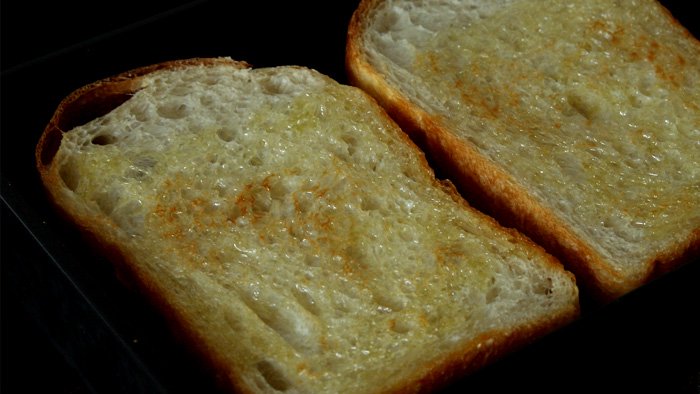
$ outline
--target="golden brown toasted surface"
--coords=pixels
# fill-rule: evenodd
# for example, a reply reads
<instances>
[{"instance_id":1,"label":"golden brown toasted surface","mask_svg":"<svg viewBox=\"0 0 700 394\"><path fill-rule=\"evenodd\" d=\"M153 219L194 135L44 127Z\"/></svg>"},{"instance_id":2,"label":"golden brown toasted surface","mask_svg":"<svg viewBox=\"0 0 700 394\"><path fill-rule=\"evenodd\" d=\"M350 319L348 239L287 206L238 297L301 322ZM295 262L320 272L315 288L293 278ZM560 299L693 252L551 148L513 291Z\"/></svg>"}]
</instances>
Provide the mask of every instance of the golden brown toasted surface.
<instances>
[{"instance_id":1,"label":"golden brown toasted surface","mask_svg":"<svg viewBox=\"0 0 700 394\"><path fill-rule=\"evenodd\" d=\"M595 1L553 2L543 9L538 1L512 1L449 3L363 2L351 23L348 42L348 69L354 82L374 95L392 114L433 150L432 156L459 180L467 194L474 193L503 221L517 225L570 264L592 289L607 298L619 296L649 280L655 272L669 269L690 256L698 243L700 186L699 169L700 94L694 87L700 79L700 46L659 4L649 0L631 2Z\"/></svg>"}]
</instances>

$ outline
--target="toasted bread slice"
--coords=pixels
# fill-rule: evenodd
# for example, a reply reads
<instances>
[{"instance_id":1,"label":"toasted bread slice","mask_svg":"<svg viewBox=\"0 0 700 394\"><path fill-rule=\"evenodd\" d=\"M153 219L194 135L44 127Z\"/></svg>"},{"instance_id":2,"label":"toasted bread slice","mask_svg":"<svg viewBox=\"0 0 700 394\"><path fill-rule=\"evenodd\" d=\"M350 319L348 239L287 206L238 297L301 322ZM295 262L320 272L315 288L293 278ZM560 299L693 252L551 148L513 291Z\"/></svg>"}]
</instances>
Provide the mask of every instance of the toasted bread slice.
<instances>
[{"instance_id":1,"label":"toasted bread slice","mask_svg":"<svg viewBox=\"0 0 700 394\"><path fill-rule=\"evenodd\" d=\"M300 67L250 69L246 64L223 58L175 61L133 71L78 89L60 105L37 147L38 170L53 202L123 268L220 375L224 386L247 392L382 392L400 389L427 390L449 381L453 376L467 373L574 319L578 313L578 292L573 275L563 270L560 263L518 232L501 228L495 221L468 206L450 184L436 180L423 155L374 100L360 90L340 84L312 70Z\"/></svg>"},{"instance_id":2,"label":"toasted bread slice","mask_svg":"<svg viewBox=\"0 0 700 394\"><path fill-rule=\"evenodd\" d=\"M613 300L698 255L700 248L700 88L700 44L654 0L617 1L603 0L550 1L518 0L444 2L440 1L364 0L354 14L348 34L347 66L351 82L373 95L455 183L471 202L507 225L517 227L556 256L578 276L579 284L601 302Z\"/></svg>"}]
</instances>

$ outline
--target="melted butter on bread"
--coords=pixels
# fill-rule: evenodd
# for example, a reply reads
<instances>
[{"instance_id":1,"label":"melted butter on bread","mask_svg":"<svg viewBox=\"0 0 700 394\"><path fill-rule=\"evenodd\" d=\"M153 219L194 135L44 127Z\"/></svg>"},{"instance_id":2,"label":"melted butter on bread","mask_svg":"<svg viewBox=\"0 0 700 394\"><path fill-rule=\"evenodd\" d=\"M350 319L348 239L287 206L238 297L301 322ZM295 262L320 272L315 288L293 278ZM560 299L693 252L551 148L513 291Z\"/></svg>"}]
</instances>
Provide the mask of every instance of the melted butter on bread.
<instances>
[{"instance_id":1,"label":"melted butter on bread","mask_svg":"<svg viewBox=\"0 0 700 394\"><path fill-rule=\"evenodd\" d=\"M598 251L620 265L630 267L662 251L678 240L670 236L676 229L698 227L700 211L687 209L700 201L700 52L695 44L673 29L662 29L665 17L657 8L644 6L638 1L621 2L579 0L548 2L546 6L536 1L515 1L482 19L437 30L424 49L417 50L413 72L443 98L443 106L435 108L460 136L472 142L481 153L498 163L584 237L594 243ZM629 10L644 14L635 16L636 23L630 23ZM645 248L638 248L638 242L645 242Z\"/></svg>"},{"instance_id":2,"label":"melted butter on bread","mask_svg":"<svg viewBox=\"0 0 700 394\"><path fill-rule=\"evenodd\" d=\"M577 291L573 279L548 255L515 232L506 231L462 202L452 188L436 180L418 150L374 102L359 90L337 84L315 72L303 68L235 69L229 66L203 66L157 72L145 78L131 98L106 115L66 132L54 161L61 188L55 192L72 201L66 206L86 214L97 235L116 241L189 330L239 384L253 391L292 390L311 392L383 391L414 382L438 366L448 365L463 348L496 353L500 334L511 338L534 327L550 327L577 314Z\"/></svg>"}]
</instances>

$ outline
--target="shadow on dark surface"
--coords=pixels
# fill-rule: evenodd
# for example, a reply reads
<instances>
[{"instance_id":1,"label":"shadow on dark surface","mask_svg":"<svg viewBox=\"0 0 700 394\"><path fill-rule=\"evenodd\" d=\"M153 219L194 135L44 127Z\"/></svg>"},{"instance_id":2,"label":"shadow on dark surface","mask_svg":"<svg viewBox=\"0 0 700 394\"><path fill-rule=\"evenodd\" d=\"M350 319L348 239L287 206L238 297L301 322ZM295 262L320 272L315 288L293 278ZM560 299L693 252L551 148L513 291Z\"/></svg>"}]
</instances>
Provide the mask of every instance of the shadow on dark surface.
<instances>
[{"instance_id":1,"label":"shadow on dark surface","mask_svg":"<svg viewBox=\"0 0 700 394\"><path fill-rule=\"evenodd\" d=\"M3 290L2 299L2 323L1 334L2 352L1 356L2 374L0 378L0 390L4 393L35 393L48 392L74 394L91 393L92 391L74 367L70 366L62 354L58 351L50 340L50 334L41 330L41 323L28 316L26 311L21 306L22 301L17 299L16 295Z\"/></svg>"}]
</instances>

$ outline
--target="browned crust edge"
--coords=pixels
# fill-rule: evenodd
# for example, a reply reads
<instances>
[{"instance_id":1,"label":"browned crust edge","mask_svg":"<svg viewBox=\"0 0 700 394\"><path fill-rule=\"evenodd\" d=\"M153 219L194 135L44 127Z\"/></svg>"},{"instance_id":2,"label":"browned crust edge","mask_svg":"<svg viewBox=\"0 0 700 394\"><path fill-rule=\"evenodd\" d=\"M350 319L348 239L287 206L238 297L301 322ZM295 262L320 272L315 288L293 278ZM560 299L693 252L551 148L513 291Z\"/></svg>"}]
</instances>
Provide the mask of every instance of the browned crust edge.
<instances>
[{"instance_id":1,"label":"browned crust edge","mask_svg":"<svg viewBox=\"0 0 700 394\"><path fill-rule=\"evenodd\" d=\"M245 386L231 370L223 355L219 354L217 349L205 347L205 342L191 326L189 321L197 316L188 316L168 302L168 289L163 288L135 263L136 259L121 248L117 240L110 237L103 228L114 225L101 217L90 217L76 212L64 203L59 189L62 182L57 168L53 164L53 160L60 144L63 132L85 121L91 120L90 116L100 116L124 101L138 89L141 77L160 70L185 68L195 66L229 65L235 69L250 68L248 63L223 58L194 58L169 61L138 68L91 83L74 91L61 101L39 140L35 150L36 165L45 190L50 197L50 202L61 217L75 226L90 247L97 253L108 258L121 282L144 297L155 309L161 312L175 339L182 342L188 350L206 363L203 367L213 372L213 384L227 391L245 392ZM84 112L85 105L90 107Z\"/></svg>"},{"instance_id":2,"label":"browned crust edge","mask_svg":"<svg viewBox=\"0 0 700 394\"><path fill-rule=\"evenodd\" d=\"M491 215L504 225L517 228L563 262L576 276L584 291L597 303L606 304L638 288L662 274L670 271L700 256L700 229L692 229L685 240L643 263L643 276L636 278L626 278L616 271L596 252L572 231L570 227L534 198L510 175L499 166L482 155L469 143L455 136L439 117L429 114L410 101L398 90L391 86L369 62L362 48L362 38L366 23L380 0L362 0L350 21L346 46L346 69L350 83L363 89L375 98L420 147L426 151L430 160L449 177L453 179L459 190L475 206ZM660 6L675 25L680 25L664 7ZM692 35L684 29L686 36L697 42Z\"/></svg>"},{"instance_id":3,"label":"browned crust edge","mask_svg":"<svg viewBox=\"0 0 700 394\"><path fill-rule=\"evenodd\" d=\"M425 366L413 375L413 379L403 382L387 391L393 393L428 393L448 387L460 379L468 377L479 370L496 362L520 349L539 340L546 335L558 329L566 326L579 317L579 310L575 309L548 319L522 326L515 327L510 331L496 331L484 333L469 341L445 357Z\"/></svg>"}]
</instances>

